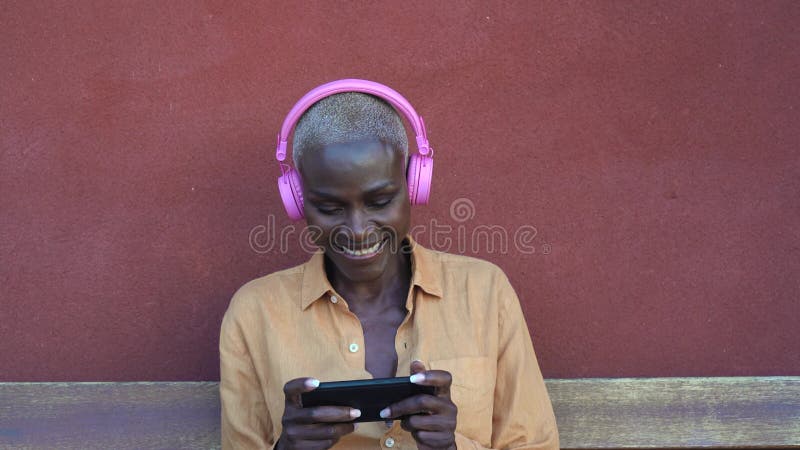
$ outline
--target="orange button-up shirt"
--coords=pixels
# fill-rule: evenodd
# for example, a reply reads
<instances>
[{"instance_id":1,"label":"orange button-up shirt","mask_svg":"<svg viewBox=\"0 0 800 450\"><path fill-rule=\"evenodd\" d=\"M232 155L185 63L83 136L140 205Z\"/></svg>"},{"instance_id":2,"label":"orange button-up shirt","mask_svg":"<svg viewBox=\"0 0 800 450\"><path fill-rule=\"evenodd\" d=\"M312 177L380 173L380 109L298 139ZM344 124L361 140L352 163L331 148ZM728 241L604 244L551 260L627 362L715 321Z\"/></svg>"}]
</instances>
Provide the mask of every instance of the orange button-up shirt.
<instances>
[{"instance_id":1,"label":"orange button-up shirt","mask_svg":"<svg viewBox=\"0 0 800 450\"><path fill-rule=\"evenodd\" d=\"M491 263L473 258L428 250L412 241L412 280L405 306L409 315L396 332L395 347L398 358L397 376L409 375L411 361L419 359L430 369L448 370L452 375L451 398L458 408L456 438L458 449L559 449L558 435L553 411L516 294L502 270ZM251 281L236 292L223 319L220 338L222 425L223 449L271 449L280 436L284 402L283 385L297 377L312 377L325 381L373 378L365 369L365 339L358 318L349 311L347 300L334 291L325 273L323 254L317 253L304 264ZM355 432L342 438L334 448L351 449L417 449L414 438L395 421L390 428L383 422L361 423Z\"/></svg>"}]
</instances>

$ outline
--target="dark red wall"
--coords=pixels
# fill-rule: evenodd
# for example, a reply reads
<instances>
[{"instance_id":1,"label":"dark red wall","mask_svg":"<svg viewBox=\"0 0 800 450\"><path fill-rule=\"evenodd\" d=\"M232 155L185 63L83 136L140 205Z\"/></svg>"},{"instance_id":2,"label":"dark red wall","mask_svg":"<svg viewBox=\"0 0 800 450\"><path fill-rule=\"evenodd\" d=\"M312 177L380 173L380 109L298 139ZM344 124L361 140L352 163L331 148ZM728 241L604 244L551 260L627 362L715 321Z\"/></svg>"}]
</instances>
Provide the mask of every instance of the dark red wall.
<instances>
[{"instance_id":1,"label":"dark red wall","mask_svg":"<svg viewBox=\"0 0 800 450\"><path fill-rule=\"evenodd\" d=\"M800 2L491 2L381 2L377 4L214 1L160 2L51 1L0 3L0 146L0 381L47 380L205 380L218 378L217 329L232 293L245 281L306 259L294 236L287 252L251 246L251 231L263 247L270 232L289 226L278 202L274 140L280 123L296 99L317 84L342 77L362 77L386 83L406 95L426 118L437 163L432 205L415 209L415 224L451 226L452 251L481 225L495 225L509 232L536 230L530 255L510 244L507 252L465 249L505 267L523 302L546 377L781 375L800 374L800 194L800 56ZM455 200L468 199L474 207L466 219L450 213Z\"/></svg>"}]
</instances>

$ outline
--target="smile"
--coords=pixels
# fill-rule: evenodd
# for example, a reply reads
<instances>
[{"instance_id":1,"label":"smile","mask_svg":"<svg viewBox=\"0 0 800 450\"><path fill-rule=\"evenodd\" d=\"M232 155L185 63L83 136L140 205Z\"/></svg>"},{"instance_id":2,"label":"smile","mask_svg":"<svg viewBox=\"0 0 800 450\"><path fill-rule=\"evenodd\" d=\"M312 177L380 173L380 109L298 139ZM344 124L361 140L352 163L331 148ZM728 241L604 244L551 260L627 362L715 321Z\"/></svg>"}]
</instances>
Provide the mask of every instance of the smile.
<instances>
[{"instance_id":1,"label":"smile","mask_svg":"<svg viewBox=\"0 0 800 450\"><path fill-rule=\"evenodd\" d=\"M368 247L362 248L351 248L335 245L336 249L346 256L355 259L366 259L376 255L381 251L388 239L387 238ZM360 247L359 245L354 247Z\"/></svg>"}]
</instances>

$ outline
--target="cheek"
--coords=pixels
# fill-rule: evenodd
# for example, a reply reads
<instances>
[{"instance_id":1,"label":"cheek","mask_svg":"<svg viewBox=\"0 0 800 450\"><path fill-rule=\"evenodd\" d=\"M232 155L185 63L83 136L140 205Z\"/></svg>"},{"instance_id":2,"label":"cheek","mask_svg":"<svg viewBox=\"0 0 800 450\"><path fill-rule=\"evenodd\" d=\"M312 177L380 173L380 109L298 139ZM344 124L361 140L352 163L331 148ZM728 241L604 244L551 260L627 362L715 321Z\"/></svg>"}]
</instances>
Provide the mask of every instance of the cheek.
<instances>
[{"instance_id":1,"label":"cheek","mask_svg":"<svg viewBox=\"0 0 800 450\"><path fill-rule=\"evenodd\" d=\"M310 240L319 245L326 243L331 233L333 225L329 223L330 219L313 212L306 211L306 228L305 232L309 237Z\"/></svg>"},{"instance_id":2,"label":"cheek","mask_svg":"<svg viewBox=\"0 0 800 450\"><path fill-rule=\"evenodd\" d=\"M407 205L403 205L392 211L390 215L386 219L386 225L391 227L398 235L403 235L407 232L410 225L410 207Z\"/></svg>"}]
</instances>

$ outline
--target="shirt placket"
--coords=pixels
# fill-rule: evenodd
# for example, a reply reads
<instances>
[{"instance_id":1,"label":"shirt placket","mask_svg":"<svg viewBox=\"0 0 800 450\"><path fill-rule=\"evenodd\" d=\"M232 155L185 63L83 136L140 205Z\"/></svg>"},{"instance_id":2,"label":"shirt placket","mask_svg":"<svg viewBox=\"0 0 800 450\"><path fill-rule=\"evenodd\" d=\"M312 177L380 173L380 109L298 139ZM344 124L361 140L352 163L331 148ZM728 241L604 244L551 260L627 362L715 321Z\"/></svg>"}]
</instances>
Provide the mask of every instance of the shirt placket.
<instances>
[{"instance_id":1,"label":"shirt placket","mask_svg":"<svg viewBox=\"0 0 800 450\"><path fill-rule=\"evenodd\" d=\"M412 284L406 302L407 316L397 329L395 341L395 347L398 358L397 376L408 376L410 373L410 365L414 351L411 339L411 331L413 323L414 306L418 293L416 288ZM379 448L383 450L388 449L398 450L413 449L417 448L410 434L404 431L399 420L395 420L389 428L388 426L379 443Z\"/></svg>"},{"instance_id":2,"label":"shirt placket","mask_svg":"<svg viewBox=\"0 0 800 450\"><path fill-rule=\"evenodd\" d=\"M340 338L339 347L342 357L353 370L354 373L361 373L365 371L365 353L364 336L360 321L349 309L346 300L335 292L329 296L329 300L333 309L339 309L342 314L344 323L343 332Z\"/></svg>"},{"instance_id":3,"label":"shirt placket","mask_svg":"<svg viewBox=\"0 0 800 450\"><path fill-rule=\"evenodd\" d=\"M413 439L409 433L405 432L402 428L399 420L395 420L390 428L388 428L381 440L379 448L383 450L388 449L398 450L415 449L417 448L413 441Z\"/></svg>"},{"instance_id":4,"label":"shirt placket","mask_svg":"<svg viewBox=\"0 0 800 450\"><path fill-rule=\"evenodd\" d=\"M340 308L346 322L340 344L344 360L357 372L366 372L365 363L365 351L363 330L357 316L350 311L345 299L335 292L328 297L333 308ZM417 294L416 289L412 286L407 297L406 306L409 312L404 320L398 328L395 341L395 346L398 357L398 365L397 376L405 376L409 375L413 349L410 341L414 301ZM391 425L385 427L386 431L377 443L376 448L381 450L390 449L397 450L416 449L413 438L406 432L402 428L399 420L394 420Z\"/></svg>"}]
</instances>

